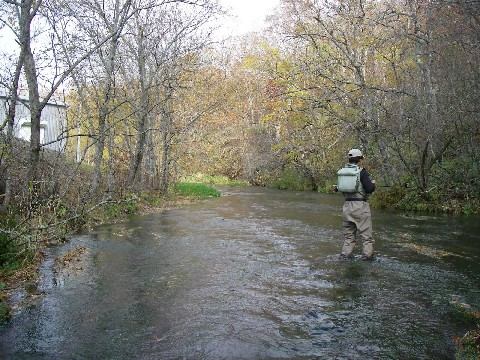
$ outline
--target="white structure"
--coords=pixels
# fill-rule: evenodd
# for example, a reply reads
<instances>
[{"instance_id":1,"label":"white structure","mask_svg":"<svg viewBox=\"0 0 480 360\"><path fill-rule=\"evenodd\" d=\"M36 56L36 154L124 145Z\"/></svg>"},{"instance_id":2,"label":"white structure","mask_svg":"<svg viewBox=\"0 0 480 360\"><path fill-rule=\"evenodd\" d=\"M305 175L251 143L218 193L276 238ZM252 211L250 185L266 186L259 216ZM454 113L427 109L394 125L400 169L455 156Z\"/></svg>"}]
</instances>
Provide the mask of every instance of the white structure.
<instances>
[{"instance_id":1,"label":"white structure","mask_svg":"<svg viewBox=\"0 0 480 360\"><path fill-rule=\"evenodd\" d=\"M49 101L41 113L40 136L40 143L45 144L45 147L56 151L64 152L66 143L66 104L62 102L54 101ZM30 141L31 128L30 119L30 112L28 106L28 98L20 97L17 103L15 121L13 132L15 137L28 141ZM8 112L9 98L4 93L0 93L0 124L3 124Z\"/></svg>"}]
</instances>

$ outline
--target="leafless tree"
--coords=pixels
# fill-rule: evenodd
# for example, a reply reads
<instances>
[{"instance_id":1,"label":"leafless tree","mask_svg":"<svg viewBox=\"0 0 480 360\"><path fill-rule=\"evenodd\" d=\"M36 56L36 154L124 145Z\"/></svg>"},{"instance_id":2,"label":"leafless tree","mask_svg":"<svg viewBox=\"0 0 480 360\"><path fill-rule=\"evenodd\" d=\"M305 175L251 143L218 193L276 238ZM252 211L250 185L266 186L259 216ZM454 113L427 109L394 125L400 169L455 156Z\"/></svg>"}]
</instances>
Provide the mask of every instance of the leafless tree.
<instances>
[{"instance_id":1,"label":"leafless tree","mask_svg":"<svg viewBox=\"0 0 480 360\"><path fill-rule=\"evenodd\" d=\"M141 170L143 164L147 161L150 173L144 175L150 178L156 175L151 173L154 169L152 161L160 160L160 183L156 185L165 193L167 191L171 174L171 152L174 139L182 128L179 123L185 120L175 108L179 95L190 91L188 75L200 66L200 53L212 41L210 36L212 29L209 23L219 10L214 2L204 1L185 3L179 1L170 3L137 13L134 20L129 25L125 37L127 45L123 49L121 71L124 77L124 82L130 84L128 91L129 103L133 109L135 145L130 157L128 183L132 188L137 187L143 174ZM158 139L158 152L152 145L154 137ZM146 155L147 144L151 144ZM201 109L197 109L197 113L202 113ZM194 121L185 121L191 125Z\"/></svg>"}]
</instances>

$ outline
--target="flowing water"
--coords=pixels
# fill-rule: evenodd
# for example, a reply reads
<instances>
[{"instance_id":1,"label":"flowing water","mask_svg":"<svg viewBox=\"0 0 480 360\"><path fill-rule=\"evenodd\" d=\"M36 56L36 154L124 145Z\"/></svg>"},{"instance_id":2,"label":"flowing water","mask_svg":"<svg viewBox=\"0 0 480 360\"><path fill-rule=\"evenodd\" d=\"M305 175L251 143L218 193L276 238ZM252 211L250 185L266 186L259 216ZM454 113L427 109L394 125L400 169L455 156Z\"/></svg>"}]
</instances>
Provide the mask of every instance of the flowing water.
<instances>
[{"instance_id":1,"label":"flowing water","mask_svg":"<svg viewBox=\"0 0 480 360\"><path fill-rule=\"evenodd\" d=\"M407 215L373 210L376 260L367 262L360 259L360 246L356 248L356 259L342 262L338 256L342 244L341 223L341 196L314 193L274 191L262 188L222 189L222 197L132 219L125 223L100 226L90 233L77 235L66 245L53 248L42 267L40 289L44 294L36 304L15 314L8 325L0 329L0 358L13 359L453 359L455 351L454 336L461 336L475 325L461 317L456 309L469 306L477 312L480 307L480 227L478 218L463 217Z\"/></svg>"}]
</instances>

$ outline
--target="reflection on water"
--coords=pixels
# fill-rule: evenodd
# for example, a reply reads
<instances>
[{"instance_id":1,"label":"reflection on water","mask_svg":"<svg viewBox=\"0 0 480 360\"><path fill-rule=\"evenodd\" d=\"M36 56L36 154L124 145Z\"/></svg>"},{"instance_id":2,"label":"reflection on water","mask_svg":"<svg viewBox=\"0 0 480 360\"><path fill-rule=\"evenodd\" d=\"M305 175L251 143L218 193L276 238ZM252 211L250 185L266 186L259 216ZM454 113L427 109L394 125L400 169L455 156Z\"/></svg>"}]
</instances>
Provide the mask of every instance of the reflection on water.
<instances>
[{"instance_id":1,"label":"reflection on water","mask_svg":"<svg viewBox=\"0 0 480 360\"><path fill-rule=\"evenodd\" d=\"M223 189L223 197L148 216L135 218L128 223L102 226L90 234L77 235L66 247L52 249L52 255L62 256L80 247L86 249L71 262L60 268L49 258L42 269L43 278L41 289L46 293L37 306L16 314L9 325L0 331L0 354L7 359L269 359L452 359L454 352L454 336L460 336L473 325L453 316L452 300L467 304L478 310L480 306L479 224L470 218L409 216L395 213L373 211L377 258L374 262L338 260L341 245L341 197L311 193L281 192L256 188L242 189Z\"/></svg>"}]
</instances>

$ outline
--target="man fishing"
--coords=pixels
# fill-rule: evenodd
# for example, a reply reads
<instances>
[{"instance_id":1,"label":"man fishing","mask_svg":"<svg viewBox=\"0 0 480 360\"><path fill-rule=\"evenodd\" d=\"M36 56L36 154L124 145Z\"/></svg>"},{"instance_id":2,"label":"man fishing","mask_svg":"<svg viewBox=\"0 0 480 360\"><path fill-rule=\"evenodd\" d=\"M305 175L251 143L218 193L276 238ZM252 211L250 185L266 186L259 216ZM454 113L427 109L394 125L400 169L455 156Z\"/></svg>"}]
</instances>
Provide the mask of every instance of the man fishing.
<instances>
[{"instance_id":1,"label":"man fishing","mask_svg":"<svg viewBox=\"0 0 480 360\"><path fill-rule=\"evenodd\" d=\"M340 169L338 173L339 180L338 187L338 191L342 192L345 198L345 202L343 206L343 222L344 242L340 256L344 259L349 259L353 257L353 251L356 244L356 235L362 237L363 245L363 254L362 258L366 260L372 260L374 255L373 245L374 241L372 234L372 224L370 207L367 201L368 195L374 192L376 187L375 180L371 180L368 171L361 166L364 158L362 152L358 149L351 149L348 153L348 165L344 168Z\"/></svg>"}]
</instances>

